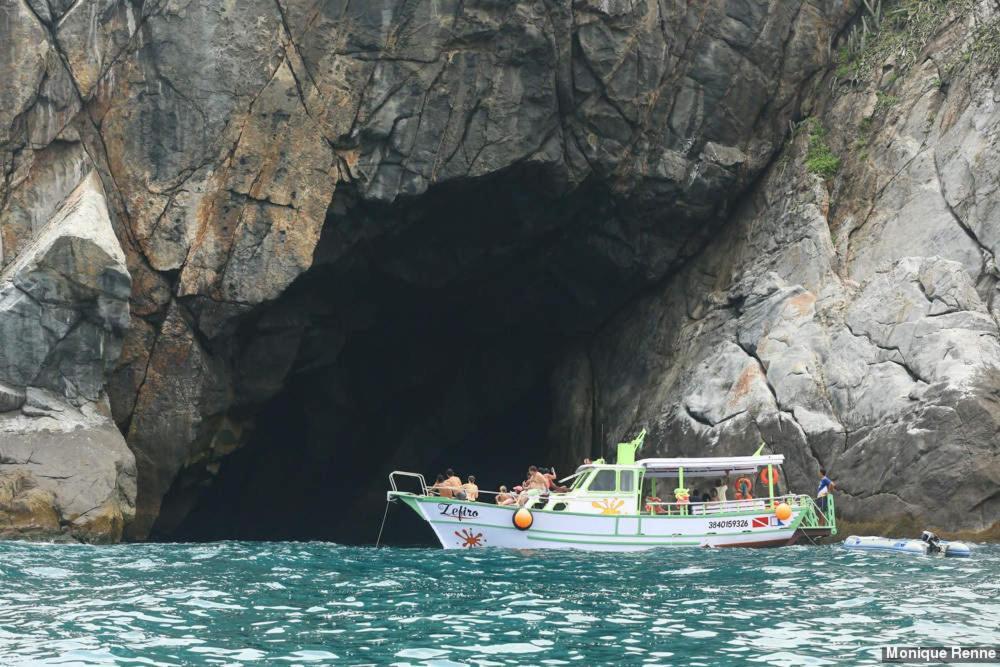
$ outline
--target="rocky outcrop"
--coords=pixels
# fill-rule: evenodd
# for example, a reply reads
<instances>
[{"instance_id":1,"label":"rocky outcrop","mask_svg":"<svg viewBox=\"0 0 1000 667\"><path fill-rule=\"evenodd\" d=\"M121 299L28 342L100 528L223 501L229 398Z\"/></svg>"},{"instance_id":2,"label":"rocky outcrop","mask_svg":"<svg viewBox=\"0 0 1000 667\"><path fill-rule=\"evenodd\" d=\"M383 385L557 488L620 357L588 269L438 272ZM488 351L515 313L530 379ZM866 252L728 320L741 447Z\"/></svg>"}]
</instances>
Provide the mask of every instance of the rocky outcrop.
<instances>
[{"instance_id":1,"label":"rocky outcrop","mask_svg":"<svg viewBox=\"0 0 1000 667\"><path fill-rule=\"evenodd\" d=\"M682 274L611 322L578 360L599 390L587 419L622 426L611 435L621 437L645 424L666 453L748 452L762 441L788 457L792 488L808 488L822 466L839 482L842 516L875 525L926 523L942 530L988 530L1000 516L1000 338L996 306L996 174L991 168L997 148L995 107L996 71L970 57L999 23L996 8L983 3L931 17L947 28L909 65L887 63L874 75L843 80L833 70L818 77L806 106L815 117L800 124L795 141L774 164L723 234ZM911 37L892 33L913 28L906 23L885 26L870 49ZM841 163L830 171L811 161L821 152Z\"/></svg>"},{"instance_id":2,"label":"rocky outcrop","mask_svg":"<svg viewBox=\"0 0 1000 667\"><path fill-rule=\"evenodd\" d=\"M124 257L110 224L102 188L95 172L85 178L0 277L0 455L0 535L35 537L64 536L94 542L119 541L125 524L134 516L135 460L112 420L104 385L119 356L122 339L129 323L128 302L131 284Z\"/></svg>"},{"instance_id":3,"label":"rocky outcrop","mask_svg":"<svg viewBox=\"0 0 1000 667\"><path fill-rule=\"evenodd\" d=\"M234 451L272 431L256 415L310 422L289 447L288 485L324 483L315 466L350 457L381 488L384 468L465 454L512 411L535 408L535 390L547 382L556 389L538 418L550 435L549 455L567 464L645 426L662 453L753 450L762 437L789 457L793 483L808 487L820 464L838 476L848 517L910 516L980 530L996 515L996 212L995 7L988 2L915 3L860 20L871 4L853 0L645 1L593 0L385 2L102 0L0 0L0 70L14 74L0 83L0 266L46 297L16 303L21 320L0 332L0 405L28 431L42 391L66 405L58 421L92 431L115 462L116 508L132 539L176 531L205 489L220 489ZM110 223L131 278L130 319L121 309L120 255L89 259L61 274L30 270L58 204L92 170L106 188ZM21 507L70 506L70 483L19 478L6 485ZM137 463L136 519L130 522L130 467L106 425L106 397ZM279 432L257 469L266 477L289 437ZM76 261L89 253L79 240L51 246Z\"/></svg>"},{"instance_id":4,"label":"rocky outcrop","mask_svg":"<svg viewBox=\"0 0 1000 667\"><path fill-rule=\"evenodd\" d=\"M314 251L328 217L324 262L357 263L371 239L399 233L406 221L392 217L375 226L357 225L356 202L392 203L424 195L433 187L514 172L524 181L543 179L552 194L567 194L590 182L633 208L608 228L581 233L573 243L617 274L618 291L579 294L607 310L690 255L705 230L700 224L754 177L779 147L801 94L800 82L824 65L828 41L850 14L857 2L681 2L391 3L260 1L238 3L83 1L64 8L20 1L7 9L26 36L12 41L24 80L2 125L11 127L7 144L14 175L25 174L52 138L29 142L25 129L51 97L73 118L64 143L80 142L112 188L112 203L135 286L131 305L136 318L125 342L124 363L110 385L114 414L139 462L139 506L134 535L145 536L160 513L162 499L182 469L210 470L231 447L213 444L230 437L233 412L247 414L246 403L264 397L244 394L233 333L260 304L276 299L313 264ZM281 387L289 364L275 364L277 376L254 379L254 387ZM11 198L34 181L27 177L8 183ZM37 94L44 81L58 89L58 95ZM542 238L520 238L521 247L539 247ZM10 227L8 248L26 236ZM284 328L284 339L294 341L300 330ZM652 208L667 215L644 216Z\"/></svg>"}]
</instances>

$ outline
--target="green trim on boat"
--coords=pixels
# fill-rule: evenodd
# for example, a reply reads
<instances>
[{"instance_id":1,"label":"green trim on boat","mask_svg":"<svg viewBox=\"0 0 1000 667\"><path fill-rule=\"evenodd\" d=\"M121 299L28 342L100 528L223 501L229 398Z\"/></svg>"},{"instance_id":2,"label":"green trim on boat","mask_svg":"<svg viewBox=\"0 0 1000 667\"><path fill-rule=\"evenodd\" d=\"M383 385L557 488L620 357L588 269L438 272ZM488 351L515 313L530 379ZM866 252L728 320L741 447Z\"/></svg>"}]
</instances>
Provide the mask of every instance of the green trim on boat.
<instances>
[{"instance_id":1,"label":"green trim on boat","mask_svg":"<svg viewBox=\"0 0 1000 667\"><path fill-rule=\"evenodd\" d=\"M628 534L621 537L629 538L645 538L649 540L661 540L676 537L690 538L703 537L732 536L741 536L749 534L759 534L780 533L793 534L797 528L790 526L777 529L757 530L749 530L736 533L714 533L667 535ZM469 526L492 528L504 530L520 530L512 526L466 521L450 521L432 520L428 523L437 524L445 524L458 527ZM533 526L528 531L529 536L535 534L574 535L581 536L586 534L579 531L562 531L539 528ZM595 535L593 537L612 538L616 535L607 534L605 535ZM620 541L612 541L611 543L620 543ZM641 544L649 544L648 541Z\"/></svg>"},{"instance_id":2,"label":"green trim on boat","mask_svg":"<svg viewBox=\"0 0 1000 667\"><path fill-rule=\"evenodd\" d=\"M642 445L647 432L646 429L642 429L639 435L631 441L617 444L617 454L616 465L631 465L635 464L635 455Z\"/></svg>"},{"instance_id":3,"label":"green trim on boat","mask_svg":"<svg viewBox=\"0 0 1000 667\"><path fill-rule=\"evenodd\" d=\"M736 512L720 512L709 515L701 514L626 514L616 515L622 518L639 518L643 520L692 519L741 517L764 514L765 513L772 514L773 510L765 507L749 509ZM477 506L482 506L515 512L520 507L514 506L505 506L486 503L459 500L448 498L412 495L408 496L400 496L404 501L413 500L417 502L459 504ZM534 513L549 515L596 517L607 516L595 513L574 512L565 510L558 511L546 509L530 509ZM811 507L801 507L799 518L807 512L811 511Z\"/></svg>"},{"instance_id":4,"label":"green trim on boat","mask_svg":"<svg viewBox=\"0 0 1000 667\"><path fill-rule=\"evenodd\" d=\"M535 541L546 541L566 543L589 544L619 545L640 546L696 546L701 544L701 541L695 541L689 540L672 542L669 544L652 544L648 541L644 542L636 542L620 540L608 541L603 540L558 538L538 537L529 534L527 539Z\"/></svg>"}]
</instances>

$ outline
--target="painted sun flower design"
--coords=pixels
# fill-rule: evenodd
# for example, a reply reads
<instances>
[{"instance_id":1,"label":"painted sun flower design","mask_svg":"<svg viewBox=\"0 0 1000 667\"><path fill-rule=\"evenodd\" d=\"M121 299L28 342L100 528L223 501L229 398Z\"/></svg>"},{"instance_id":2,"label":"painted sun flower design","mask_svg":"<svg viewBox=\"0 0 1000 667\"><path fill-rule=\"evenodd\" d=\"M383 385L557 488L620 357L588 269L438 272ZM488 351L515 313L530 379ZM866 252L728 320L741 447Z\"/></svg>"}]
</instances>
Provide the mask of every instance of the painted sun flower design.
<instances>
[{"instance_id":1,"label":"painted sun flower design","mask_svg":"<svg viewBox=\"0 0 1000 667\"><path fill-rule=\"evenodd\" d=\"M456 543L465 548L482 547L485 541L483 538L483 533L473 533L472 530L466 528L459 531L455 531L454 533L460 540Z\"/></svg>"},{"instance_id":2,"label":"painted sun flower design","mask_svg":"<svg viewBox=\"0 0 1000 667\"><path fill-rule=\"evenodd\" d=\"M624 505L626 501L619 499L605 499L599 502L595 501L592 502L592 507L601 510L601 514L606 515L616 515L621 514L621 509Z\"/></svg>"}]
</instances>

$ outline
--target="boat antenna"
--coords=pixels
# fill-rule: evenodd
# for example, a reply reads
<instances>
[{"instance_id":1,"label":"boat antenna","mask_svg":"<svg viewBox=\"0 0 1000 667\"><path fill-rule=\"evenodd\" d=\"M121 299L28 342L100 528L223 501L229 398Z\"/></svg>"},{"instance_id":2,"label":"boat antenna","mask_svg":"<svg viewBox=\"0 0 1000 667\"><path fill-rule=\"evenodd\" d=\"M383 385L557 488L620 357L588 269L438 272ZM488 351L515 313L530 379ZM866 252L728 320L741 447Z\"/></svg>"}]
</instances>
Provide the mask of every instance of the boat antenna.
<instances>
[{"instance_id":1,"label":"boat antenna","mask_svg":"<svg viewBox=\"0 0 1000 667\"><path fill-rule=\"evenodd\" d=\"M765 441L762 439L760 445L753 455L754 456L760 456L762 452L763 449L767 446Z\"/></svg>"}]
</instances>

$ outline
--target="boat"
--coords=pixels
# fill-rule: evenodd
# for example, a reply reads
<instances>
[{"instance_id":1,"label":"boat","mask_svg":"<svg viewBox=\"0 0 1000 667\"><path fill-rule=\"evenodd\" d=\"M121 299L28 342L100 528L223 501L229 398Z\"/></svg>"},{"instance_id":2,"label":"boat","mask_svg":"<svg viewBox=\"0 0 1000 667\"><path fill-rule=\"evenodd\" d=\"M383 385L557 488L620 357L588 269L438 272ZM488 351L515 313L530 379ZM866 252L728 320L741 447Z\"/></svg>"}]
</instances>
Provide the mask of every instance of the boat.
<instances>
[{"instance_id":1,"label":"boat","mask_svg":"<svg viewBox=\"0 0 1000 667\"><path fill-rule=\"evenodd\" d=\"M927 555L945 557L957 557L966 558L971 556L971 548L963 542L953 542L941 540L935 535L929 531L925 531L920 539L902 539L873 536L849 536L843 543L843 548L855 551L877 551L902 553L916 555Z\"/></svg>"},{"instance_id":2,"label":"boat","mask_svg":"<svg viewBox=\"0 0 1000 667\"><path fill-rule=\"evenodd\" d=\"M403 502L429 524L444 549L499 547L522 549L572 549L622 552L664 547L766 547L791 545L804 538L809 540L837 533L833 496L829 496L824 510L808 495L779 493L784 457L779 454L730 457L634 459L645 435L645 430L634 441L619 444L616 463L610 464L600 460L583 465L561 483L571 482L566 491L519 499L520 507L434 495L419 472L393 471L386 502ZM730 491L734 497L724 502L702 502L692 498L685 484L704 479L703 487L719 478L732 480ZM404 483L416 484L416 490L406 491L398 488ZM669 491L674 497L667 503L658 495Z\"/></svg>"}]
</instances>

